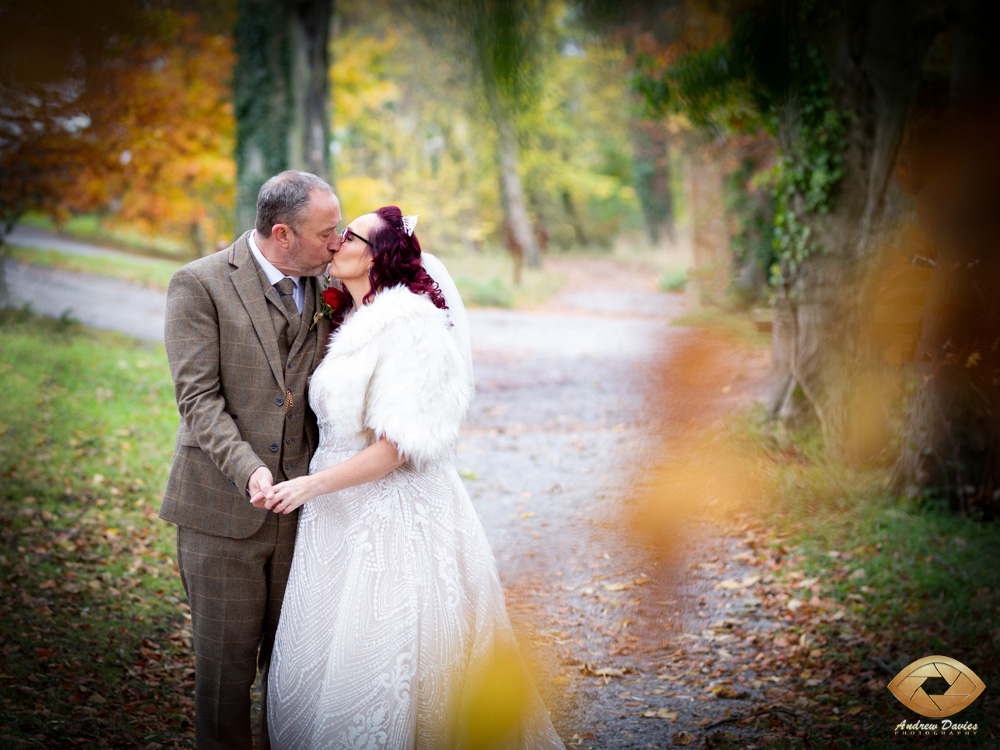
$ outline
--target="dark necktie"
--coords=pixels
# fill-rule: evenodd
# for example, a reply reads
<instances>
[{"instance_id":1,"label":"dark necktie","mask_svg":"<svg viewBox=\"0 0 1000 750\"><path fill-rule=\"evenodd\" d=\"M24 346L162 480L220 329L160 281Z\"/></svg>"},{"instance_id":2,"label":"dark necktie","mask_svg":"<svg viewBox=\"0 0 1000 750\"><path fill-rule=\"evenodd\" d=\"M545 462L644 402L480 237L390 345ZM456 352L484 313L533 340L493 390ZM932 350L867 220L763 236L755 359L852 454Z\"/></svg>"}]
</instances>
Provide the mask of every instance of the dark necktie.
<instances>
[{"instance_id":1,"label":"dark necktie","mask_svg":"<svg viewBox=\"0 0 1000 750\"><path fill-rule=\"evenodd\" d=\"M297 330L300 319L300 314L295 303L293 295L295 284L291 278L285 277L274 285L279 292L286 317L288 317L289 323Z\"/></svg>"}]
</instances>

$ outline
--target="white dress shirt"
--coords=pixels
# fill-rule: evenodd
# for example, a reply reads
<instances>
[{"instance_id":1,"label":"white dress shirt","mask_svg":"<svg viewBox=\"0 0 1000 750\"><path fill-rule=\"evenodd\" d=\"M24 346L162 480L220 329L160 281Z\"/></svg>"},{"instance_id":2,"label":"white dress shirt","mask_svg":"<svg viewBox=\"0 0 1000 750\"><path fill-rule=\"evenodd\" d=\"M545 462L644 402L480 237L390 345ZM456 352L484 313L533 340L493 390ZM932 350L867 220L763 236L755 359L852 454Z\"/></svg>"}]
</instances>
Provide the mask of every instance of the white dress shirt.
<instances>
[{"instance_id":1,"label":"white dress shirt","mask_svg":"<svg viewBox=\"0 0 1000 750\"><path fill-rule=\"evenodd\" d=\"M260 265L272 286L276 284L284 278L290 278L294 284L293 299L300 314L302 313L304 302L304 291L301 277L288 276L279 270L264 257L255 242L255 231L249 234L248 239L248 243L252 253Z\"/></svg>"}]
</instances>

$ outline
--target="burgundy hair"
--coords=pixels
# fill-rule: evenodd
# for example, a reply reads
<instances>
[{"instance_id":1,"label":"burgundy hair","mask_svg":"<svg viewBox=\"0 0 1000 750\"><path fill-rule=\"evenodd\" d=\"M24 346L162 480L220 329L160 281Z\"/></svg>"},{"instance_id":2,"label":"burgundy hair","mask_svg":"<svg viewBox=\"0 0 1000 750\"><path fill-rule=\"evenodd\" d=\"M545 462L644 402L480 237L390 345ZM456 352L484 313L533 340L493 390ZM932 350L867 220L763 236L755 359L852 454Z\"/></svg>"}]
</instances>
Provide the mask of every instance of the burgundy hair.
<instances>
[{"instance_id":1,"label":"burgundy hair","mask_svg":"<svg viewBox=\"0 0 1000 750\"><path fill-rule=\"evenodd\" d=\"M370 232L368 239L374 260L368 274L372 289L362 300L362 304L368 304L379 290L403 284L413 293L427 295L438 309L448 309L443 295L436 281L424 270L420 260L421 251L419 242L415 234L407 235L403 227L401 210L395 206L386 206L371 212L380 218L382 223ZM353 304L350 294L345 293L339 306L334 312L332 319L334 331L342 323L346 314Z\"/></svg>"},{"instance_id":2,"label":"burgundy hair","mask_svg":"<svg viewBox=\"0 0 1000 750\"><path fill-rule=\"evenodd\" d=\"M373 263L369 272L371 290L361 302L368 304L380 290L398 285L402 283L414 294L426 294L439 309L448 309L438 284L423 269L420 259L421 251L419 242L415 234L409 235L404 231L401 210L395 206L386 206L372 212L383 221L368 237L373 255Z\"/></svg>"}]
</instances>

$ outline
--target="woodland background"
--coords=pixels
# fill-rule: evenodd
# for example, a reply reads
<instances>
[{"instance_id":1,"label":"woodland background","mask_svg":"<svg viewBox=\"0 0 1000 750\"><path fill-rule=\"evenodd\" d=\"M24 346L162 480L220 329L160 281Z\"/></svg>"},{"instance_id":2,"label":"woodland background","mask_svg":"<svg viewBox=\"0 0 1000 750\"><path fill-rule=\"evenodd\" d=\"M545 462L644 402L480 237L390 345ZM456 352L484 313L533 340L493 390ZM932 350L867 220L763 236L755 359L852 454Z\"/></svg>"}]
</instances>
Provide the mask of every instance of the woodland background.
<instances>
[{"instance_id":1,"label":"woodland background","mask_svg":"<svg viewBox=\"0 0 1000 750\"><path fill-rule=\"evenodd\" d=\"M656 268L663 289L686 289L706 325L769 332L770 377L754 420L755 466L781 469L779 515L823 516L849 537L874 518L890 537L859 546L885 582L885 620L915 655L924 642L969 653L984 678L997 664L981 650L997 643L996 520L1000 507L1000 305L998 97L1000 60L990 46L999 30L996 4L969 0L862 1L700 0L609 2L602 0L377 0L215 0L208 2L57 1L0 5L5 41L0 56L0 297L6 302L5 264L44 255L2 241L19 223L53 227L175 264L217 250L251 225L257 187L281 168L302 168L327 177L342 198L346 218L390 202L421 216L421 242L462 270L460 285L470 305L523 306L560 283L544 269L558 258L631 258ZM36 603L58 584L44 566L94 551L121 545L113 519L82 532L60 521L49 506L65 494L84 498L80 521L99 499L139 516L154 500L160 469L127 456L139 428L126 417L98 437L59 422L60 387L18 380L34 362L42 373L62 368L39 342L61 330L22 311L5 312L5 381L23 390L5 423L3 580L31 609L5 613L5 625L23 627L47 607ZM97 461L107 439L121 457L120 501L53 470L60 460ZM142 588L143 550L131 546L135 563L108 576ZM41 576L32 582L25 533L43 535ZM926 608L889 605L898 576ZM797 532L839 554L845 539L800 526ZM169 390L155 366L135 392ZM9 713L36 733L38 716L22 706ZM880 544L919 548L886 561ZM929 569L900 572L915 554ZM162 540L147 532L161 560L168 559ZM943 559L953 575L928 570ZM913 524L883 524L902 513ZM949 596L962 605L943 614Z\"/></svg>"}]
</instances>

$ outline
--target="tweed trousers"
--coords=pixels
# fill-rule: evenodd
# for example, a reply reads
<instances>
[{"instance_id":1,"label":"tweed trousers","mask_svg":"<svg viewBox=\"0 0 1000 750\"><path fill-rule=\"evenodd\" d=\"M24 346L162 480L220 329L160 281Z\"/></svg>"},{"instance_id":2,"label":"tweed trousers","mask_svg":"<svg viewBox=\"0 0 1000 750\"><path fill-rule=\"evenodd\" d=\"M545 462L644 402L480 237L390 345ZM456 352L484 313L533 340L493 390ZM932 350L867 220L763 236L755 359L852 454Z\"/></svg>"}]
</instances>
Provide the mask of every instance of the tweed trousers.
<instances>
[{"instance_id":1,"label":"tweed trousers","mask_svg":"<svg viewBox=\"0 0 1000 750\"><path fill-rule=\"evenodd\" d=\"M247 539L225 539L182 527L177 529L177 550L178 564L192 614L192 628L196 662L196 705L215 706L215 711L202 710L196 711L196 730L199 750L212 750L224 748L250 748L252 744L250 690L259 668L266 707L267 670L293 555L296 532L296 515L287 516L271 513L259 531ZM263 750L269 747L265 712L260 715L260 745Z\"/></svg>"}]
</instances>

